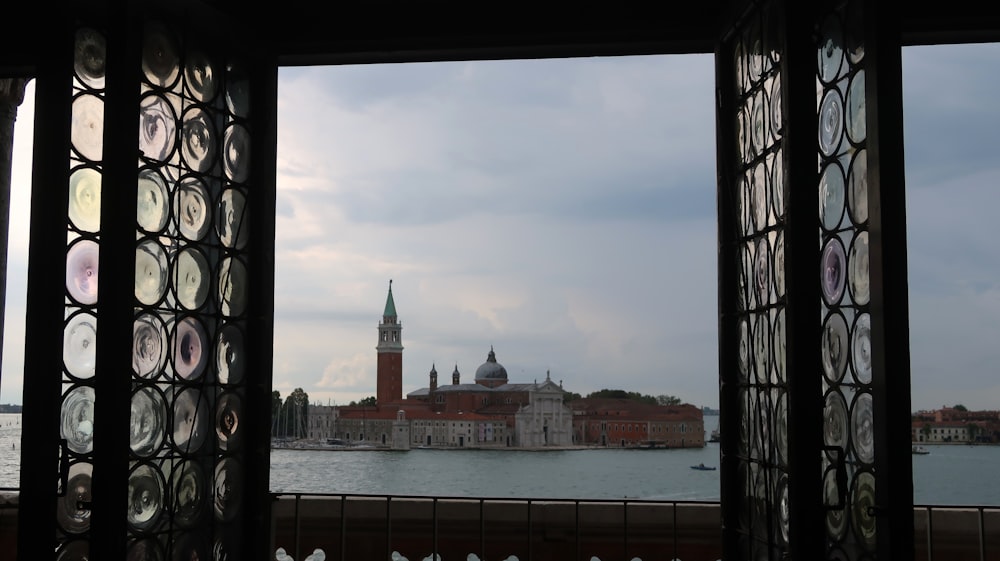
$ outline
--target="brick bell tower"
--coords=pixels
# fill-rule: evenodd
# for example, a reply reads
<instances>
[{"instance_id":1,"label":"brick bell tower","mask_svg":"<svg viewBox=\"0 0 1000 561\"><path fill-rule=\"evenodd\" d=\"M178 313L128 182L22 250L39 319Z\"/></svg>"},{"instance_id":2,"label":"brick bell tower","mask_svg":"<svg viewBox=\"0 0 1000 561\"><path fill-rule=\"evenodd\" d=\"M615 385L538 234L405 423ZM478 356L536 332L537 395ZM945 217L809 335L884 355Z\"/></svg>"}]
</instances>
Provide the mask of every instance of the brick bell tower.
<instances>
[{"instance_id":1,"label":"brick bell tower","mask_svg":"<svg viewBox=\"0 0 1000 561\"><path fill-rule=\"evenodd\" d=\"M392 280L390 280L388 294L382 319L378 327L377 362L377 379L376 404L380 406L395 402L402 401L402 360L401 325L398 321L391 288Z\"/></svg>"}]
</instances>

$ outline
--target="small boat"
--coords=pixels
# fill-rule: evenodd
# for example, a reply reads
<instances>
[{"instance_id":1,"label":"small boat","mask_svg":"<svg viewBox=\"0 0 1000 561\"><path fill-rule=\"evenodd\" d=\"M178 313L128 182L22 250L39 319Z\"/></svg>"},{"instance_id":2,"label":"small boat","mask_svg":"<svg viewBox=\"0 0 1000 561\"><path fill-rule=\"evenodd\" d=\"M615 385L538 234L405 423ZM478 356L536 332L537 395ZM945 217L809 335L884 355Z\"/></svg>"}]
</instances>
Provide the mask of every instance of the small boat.
<instances>
[{"instance_id":1,"label":"small boat","mask_svg":"<svg viewBox=\"0 0 1000 561\"><path fill-rule=\"evenodd\" d=\"M919 455L925 455L931 453L927 449L922 446L918 445L913 445L911 449L912 454Z\"/></svg>"},{"instance_id":2,"label":"small boat","mask_svg":"<svg viewBox=\"0 0 1000 561\"><path fill-rule=\"evenodd\" d=\"M691 466L690 465L691 469L706 471L713 471L717 469L716 467L712 466L706 466L705 464L701 463L700 464Z\"/></svg>"},{"instance_id":3,"label":"small boat","mask_svg":"<svg viewBox=\"0 0 1000 561\"><path fill-rule=\"evenodd\" d=\"M710 436L709 442L720 442L721 438L721 434L719 429L718 428L711 431Z\"/></svg>"}]
</instances>

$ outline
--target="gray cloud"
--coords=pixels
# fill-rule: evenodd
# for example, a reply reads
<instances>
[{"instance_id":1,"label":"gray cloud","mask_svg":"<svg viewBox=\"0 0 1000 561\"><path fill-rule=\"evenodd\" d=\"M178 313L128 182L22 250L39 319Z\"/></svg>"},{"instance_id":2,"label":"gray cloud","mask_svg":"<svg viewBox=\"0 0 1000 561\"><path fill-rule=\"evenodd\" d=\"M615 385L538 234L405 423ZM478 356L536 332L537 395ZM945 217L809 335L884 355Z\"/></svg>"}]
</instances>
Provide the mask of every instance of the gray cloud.
<instances>
[{"instance_id":1,"label":"gray cloud","mask_svg":"<svg viewBox=\"0 0 1000 561\"><path fill-rule=\"evenodd\" d=\"M583 393L606 387L675 394L696 404L716 405L718 389L716 291L715 160L712 59L711 55L354 66L282 69L280 76L276 275L275 388L284 394L300 386L316 399L344 402L374 393L376 330L390 277L404 329L404 392L424 386L432 363L446 382L456 362L468 382L492 345L514 381L541 379L547 370L569 390ZM904 73L913 403L917 409L961 402L972 408L998 408L1000 385L996 381L1000 248L993 242L999 165L995 155L1000 109L994 101L1000 58L997 45L905 48ZM1 402L20 402L26 248L28 146L16 157L8 301ZM30 120L19 118L18 139L30 133Z\"/></svg>"}]
</instances>

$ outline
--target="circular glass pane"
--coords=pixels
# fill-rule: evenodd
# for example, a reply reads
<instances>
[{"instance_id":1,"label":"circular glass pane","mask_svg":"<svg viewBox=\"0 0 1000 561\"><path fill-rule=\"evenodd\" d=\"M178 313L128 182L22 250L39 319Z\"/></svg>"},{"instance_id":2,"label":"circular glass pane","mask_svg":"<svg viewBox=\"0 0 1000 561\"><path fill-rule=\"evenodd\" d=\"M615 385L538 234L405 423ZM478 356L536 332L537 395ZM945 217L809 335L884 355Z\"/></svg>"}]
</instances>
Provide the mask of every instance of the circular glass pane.
<instances>
[{"instance_id":1,"label":"circular glass pane","mask_svg":"<svg viewBox=\"0 0 1000 561\"><path fill-rule=\"evenodd\" d=\"M864 224L868 219L869 214L868 210L867 169L867 151L863 148L855 156L851 164L848 181L848 196L850 216L855 225Z\"/></svg>"},{"instance_id":2,"label":"circular glass pane","mask_svg":"<svg viewBox=\"0 0 1000 561\"><path fill-rule=\"evenodd\" d=\"M838 164L832 162L824 166L819 183L819 201L820 205L819 212L823 227L828 231L836 229L840 223L844 213L846 196L845 191L845 182L843 172Z\"/></svg>"},{"instance_id":3,"label":"circular glass pane","mask_svg":"<svg viewBox=\"0 0 1000 561\"><path fill-rule=\"evenodd\" d=\"M105 38L102 34L91 28L78 28L75 35L74 62L74 71L78 79L88 87L95 89L103 89L105 84L106 60L106 43Z\"/></svg>"},{"instance_id":4,"label":"circular glass pane","mask_svg":"<svg viewBox=\"0 0 1000 561\"><path fill-rule=\"evenodd\" d=\"M849 261L849 286L855 303L859 305L867 304L870 299L869 254L868 232L863 230L855 238L851 246Z\"/></svg>"},{"instance_id":5,"label":"circular glass pane","mask_svg":"<svg viewBox=\"0 0 1000 561\"><path fill-rule=\"evenodd\" d=\"M180 392L175 399L173 409L173 441L178 450L185 453L195 452L201 447L205 440L206 434L210 430L209 410L207 402L199 390L193 388L189 388Z\"/></svg>"},{"instance_id":6,"label":"circular glass pane","mask_svg":"<svg viewBox=\"0 0 1000 561\"><path fill-rule=\"evenodd\" d=\"M837 312L832 312L827 317L822 327L821 352L824 374L830 383L837 384L843 377L845 371L848 355L848 331L845 317Z\"/></svg>"},{"instance_id":7,"label":"circular glass pane","mask_svg":"<svg viewBox=\"0 0 1000 561\"><path fill-rule=\"evenodd\" d=\"M778 139L783 128L782 96L781 83L781 73L775 75L772 83L770 95L770 120L772 135L776 141Z\"/></svg>"},{"instance_id":8,"label":"circular glass pane","mask_svg":"<svg viewBox=\"0 0 1000 561\"><path fill-rule=\"evenodd\" d=\"M174 337L173 362L175 371L178 377L189 380L198 378L202 375L207 362L208 342L204 328L198 320L192 317L186 317L177 323Z\"/></svg>"},{"instance_id":9,"label":"circular glass pane","mask_svg":"<svg viewBox=\"0 0 1000 561\"><path fill-rule=\"evenodd\" d=\"M219 398L216 408L216 433L218 445L221 450L233 451L239 448L240 442L240 422L243 411L242 401L236 393L225 393Z\"/></svg>"},{"instance_id":10,"label":"circular glass pane","mask_svg":"<svg viewBox=\"0 0 1000 561\"><path fill-rule=\"evenodd\" d=\"M227 247L241 249L245 247L248 237L248 229L245 219L246 198L238 189L226 189L220 198L217 206L216 229L221 243Z\"/></svg>"},{"instance_id":11,"label":"circular glass pane","mask_svg":"<svg viewBox=\"0 0 1000 561\"><path fill-rule=\"evenodd\" d=\"M819 129L818 136L820 149L825 156L833 156L840 145L844 127L843 104L840 94L836 89L830 89L825 94L822 100L819 111Z\"/></svg>"},{"instance_id":12,"label":"circular glass pane","mask_svg":"<svg viewBox=\"0 0 1000 561\"><path fill-rule=\"evenodd\" d=\"M777 520L777 524L780 531L780 535L783 543L787 544L789 537L790 509L788 490L788 477L786 473L781 473L776 484L775 500Z\"/></svg>"},{"instance_id":13,"label":"circular glass pane","mask_svg":"<svg viewBox=\"0 0 1000 561\"><path fill-rule=\"evenodd\" d=\"M203 530L195 530L191 531L178 532L172 544L173 556L176 561L180 561L218 559L225 559L225 557L214 556L208 550ZM222 552L214 552L218 554Z\"/></svg>"},{"instance_id":14,"label":"circular glass pane","mask_svg":"<svg viewBox=\"0 0 1000 561\"><path fill-rule=\"evenodd\" d=\"M172 505L175 522L184 527L189 527L193 525L199 520L205 500L207 488L206 480L204 472L198 464L192 461L180 461L171 472L170 478L173 497Z\"/></svg>"},{"instance_id":15,"label":"circular glass pane","mask_svg":"<svg viewBox=\"0 0 1000 561\"><path fill-rule=\"evenodd\" d=\"M177 255L174 268L174 282L178 301L185 309L192 310L200 308L206 301L209 291L209 285L211 276L208 262L201 252L193 248L186 248Z\"/></svg>"},{"instance_id":16,"label":"circular glass pane","mask_svg":"<svg viewBox=\"0 0 1000 561\"><path fill-rule=\"evenodd\" d=\"M164 561L164 555L162 548L155 538L146 538L133 541L129 544L126 554L126 561Z\"/></svg>"},{"instance_id":17,"label":"circular glass pane","mask_svg":"<svg viewBox=\"0 0 1000 561\"><path fill-rule=\"evenodd\" d=\"M140 101L139 148L142 154L146 158L158 161L166 161L173 152L176 142L176 119L173 108L165 98L157 95L148 95Z\"/></svg>"},{"instance_id":18,"label":"circular glass pane","mask_svg":"<svg viewBox=\"0 0 1000 561\"><path fill-rule=\"evenodd\" d=\"M209 227L208 212L208 195L206 187L202 181L196 177L189 176L182 179L179 184L176 192L175 209L181 234L186 238L194 241L201 240L207 232Z\"/></svg>"},{"instance_id":19,"label":"circular glass pane","mask_svg":"<svg viewBox=\"0 0 1000 561\"><path fill-rule=\"evenodd\" d=\"M155 304L162 298L166 290L168 281L168 263L166 253L162 246L154 240L145 240L136 247L136 255L134 293L137 300L147 306Z\"/></svg>"},{"instance_id":20,"label":"circular glass pane","mask_svg":"<svg viewBox=\"0 0 1000 561\"><path fill-rule=\"evenodd\" d=\"M100 213L102 174L94 168L86 167L80 167L72 172L69 182L69 199L68 214L71 221L78 230L89 232L97 232L100 227Z\"/></svg>"},{"instance_id":21,"label":"circular glass pane","mask_svg":"<svg viewBox=\"0 0 1000 561\"><path fill-rule=\"evenodd\" d=\"M846 449L848 430L848 419L846 401L840 392L833 388L826 396L824 410L824 444L828 446L836 446L842 449Z\"/></svg>"},{"instance_id":22,"label":"circular glass pane","mask_svg":"<svg viewBox=\"0 0 1000 561\"><path fill-rule=\"evenodd\" d=\"M67 446L71 451L81 454L91 453L93 449L94 412L95 390L88 386L78 386L69 391L64 397L61 407L60 424L61 437L67 440Z\"/></svg>"},{"instance_id":23,"label":"circular glass pane","mask_svg":"<svg viewBox=\"0 0 1000 561\"><path fill-rule=\"evenodd\" d=\"M96 162L101 160L103 152L104 102L100 97L90 94L84 94L76 97L73 101L72 108L71 142L73 147L80 156L86 160Z\"/></svg>"},{"instance_id":24,"label":"circular glass pane","mask_svg":"<svg viewBox=\"0 0 1000 561\"><path fill-rule=\"evenodd\" d=\"M738 362L740 373L740 377L741 381L746 381L749 370L749 365L750 347L748 321L745 317L740 319L738 326L739 332L739 345Z\"/></svg>"},{"instance_id":25,"label":"circular glass pane","mask_svg":"<svg viewBox=\"0 0 1000 561\"><path fill-rule=\"evenodd\" d=\"M180 70L178 49L173 37L165 27L158 24L150 23L146 27L143 39L142 62L142 69L147 79L152 85L164 87L173 84L179 75Z\"/></svg>"},{"instance_id":26,"label":"circular glass pane","mask_svg":"<svg viewBox=\"0 0 1000 561\"><path fill-rule=\"evenodd\" d=\"M866 464L871 464L874 460L874 442L872 397L870 393L864 392L857 395L851 411L851 429L853 448L858 460Z\"/></svg>"},{"instance_id":27,"label":"circular glass pane","mask_svg":"<svg viewBox=\"0 0 1000 561\"><path fill-rule=\"evenodd\" d=\"M871 316L867 313L863 313L857 318L852 335L851 345L852 351L852 364L857 382L861 384L870 384L872 379L871 344Z\"/></svg>"},{"instance_id":28,"label":"circular glass pane","mask_svg":"<svg viewBox=\"0 0 1000 561\"><path fill-rule=\"evenodd\" d=\"M777 377L777 383L784 383L786 379L786 338L785 311L783 307L777 313L774 324L772 336L773 341L772 350L774 357L775 373Z\"/></svg>"},{"instance_id":29,"label":"circular glass pane","mask_svg":"<svg viewBox=\"0 0 1000 561\"><path fill-rule=\"evenodd\" d=\"M189 50L186 56L186 62L184 70L185 84L190 95L198 101L202 102L212 99L217 91L217 77L214 64L204 52Z\"/></svg>"},{"instance_id":30,"label":"circular glass pane","mask_svg":"<svg viewBox=\"0 0 1000 561\"><path fill-rule=\"evenodd\" d=\"M143 314L135 320L133 330L133 358L132 363L134 371L138 376L149 379L159 375L165 363L166 355L166 331L161 321L153 315Z\"/></svg>"},{"instance_id":31,"label":"circular glass pane","mask_svg":"<svg viewBox=\"0 0 1000 561\"><path fill-rule=\"evenodd\" d=\"M184 114L181 133L181 150L183 158L189 168L197 172L204 172L210 169L215 160L216 142L216 132L207 112L200 108L195 107L189 110Z\"/></svg>"},{"instance_id":32,"label":"circular glass pane","mask_svg":"<svg viewBox=\"0 0 1000 561\"><path fill-rule=\"evenodd\" d=\"M827 510L826 521L826 527L828 536L835 541L839 541L844 535L846 528L846 517L843 509L832 509ZM824 503L827 505L835 505L839 503L841 493L837 479L835 467L831 466L825 470L823 483Z\"/></svg>"},{"instance_id":33,"label":"circular glass pane","mask_svg":"<svg viewBox=\"0 0 1000 561\"><path fill-rule=\"evenodd\" d=\"M159 449L165 437L167 413L165 401L159 392L149 387L144 387L136 391L131 399L130 434L130 448L137 456L148 457Z\"/></svg>"},{"instance_id":34,"label":"circular glass pane","mask_svg":"<svg viewBox=\"0 0 1000 561\"><path fill-rule=\"evenodd\" d=\"M757 92L753 99L753 104L751 116L752 120L752 141L757 154L763 153L766 146L767 137L766 128L767 121L766 110L768 103L763 89Z\"/></svg>"},{"instance_id":35,"label":"circular glass pane","mask_svg":"<svg viewBox=\"0 0 1000 561\"><path fill-rule=\"evenodd\" d=\"M92 502L92 474L93 468L92 464L85 462L74 462L69 467L65 494L57 500L56 516L58 524L62 529L71 534L79 534L89 530L91 510L84 508L84 504Z\"/></svg>"},{"instance_id":36,"label":"circular glass pane","mask_svg":"<svg viewBox=\"0 0 1000 561\"><path fill-rule=\"evenodd\" d=\"M214 507L216 518L227 522L234 519L240 508L243 470L241 464L234 458L223 458L216 467L214 483Z\"/></svg>"},{"instance_id":37,"label":"circular glass pane","mask_svg":"<svg viewBox=\"0 0 1000 561\"><path fill-rule=\"evenodd\" d=\"M221 262L218 273L218 297L221 310L224 315L231 316L241 316L244 312L246 303L247 277L246 267L239 259L227 257Z\"/></svg>"},{"instance_id":38,"label":"circular glass pane","mask_svg":"<svg viewBox=\"0 0 1000 561\"><path fill-rule=\"evenodd\" d=\"M130 526L137 530L143 530L148 529L156 523L164 507L164 483L160 472L148 464L141 464L132 470L128 479L128 499L127 520Z\"/></svg>"},{"instance_id":39,"label":"circular glass pane","mask_svg":"<svg viewBox=\"0 0 1000 561\"><path fill-rule=\"evenodd\" d=\"M745 236L751 234L752 220L751 216L752 210L752 196L750 174L745 174L740 186L739 201L740 221L741 233Z\"/></svg>"},{"instance_id":40,"label":"circular glass pane","mask_svg":"<svg viewBox=\"0 0 1000 561\"><path fill-rule=\"evenodd\" d=\"M226 91L225 92L227 109L234 115L243 118L248 117L250 109L249 90L249 83L243 68L237 64L229 64L227 67Z\"/></svg>"},{"instance_id":41,"label":"circular glass pane","mask_svg":"<svg viewBox=\"0 0 1000 561\"><path fill-rule=\"evenodd\" d=\"M758 313L753 329L754 350L754 365L757 384L767 384L769 377L768 366L770 361L769 348L769 344L771 336L769 327L769 323L766 313Z\"/></svg>"},{"instance_id":42,"label":"circular glass pane","mask_svg":"<svg viewBox=\"0 0 1000 561\"><path fill-rule=\"evenodd\" d=\"M216 349L217 380L222 384L237 384L243 380L246 358L245 353L244 338L241 330L234 325L229 324L219 332ZM745 324L741 322L741 327L745 328Z\"/></svg>"},{"instance_id":43,"label":"circular glass pane","mask_svg":"<svg viewBox=\"0 0 1000 561\"><path fill-rule=\"evenodd\" d=\"M734 61L734 66L737 77L736 83L737 87L736 93L739 94L745 92L748 86L747 81L747 75L745 65L744 47L742 41L736 41L733 55Z\"/></svg>"},{"instance_id":44,"label":"circular glass pane","mask_svg":"<svg viewBox=\"0 0 1000 561\"><path fill-rule=\"evenodd\" d=\"M844 60L843 51L843 35L841 23L836 15L831 15L824 20L821 28L820 43L817 55L818 74L821 80L827 83L835 79L840 75Z\"/></svg>"},{"instance_id":45,"label":"circular glass pane","mask_svg":"<svg viewBox=\"0 0 1000 561\"><path fill-rule=\"evenodd\" d=\"M852 78L848 88L846 121L847 123L847 133L850 140L856 144L863 142L866 137L865 70L861 69Z\"/></svg>"},{"instance_id":46,"label":"circular glass pane","mask_svg":"<svg viewBox=\"0 0 1000 561\"><path fill-rule=\"evenodd\" d=\"M754 266L754 287L757 293L758 302L762 305L770 304L770 267L771 267L768 241L766 236L762 236L757 240L755 253Z\"/></svg>"},{"instance_id":47,"label":"circular glass pane","mask_svg":"<svg viewBox=\"0 0 1000 561\"><path fill-rule=\"evenodd\" d=\"M846 257L844 249L839 239L831 238L826 242L821 259L821 283L822 293L827 305L832 306L837 305L842 297L846 286Z\"/></svg>"},{"instance_id":48,"label":"circular glass pane","mask_svg":"<svg viewBox=\"0 0 1000 561\"><path fill-rule=\"evenodd\" d=\"M78 241L71 246L67 253L66 287L69 294L74 300L84 305L91 305L97 303L98 283L99 245L91 240L82 239Z\"/></svg>"},{"instance_id":49,"label":"circular glass pane","mask_svg":"<svg viewBox=\"0 0 1000 561\"><path fill-rule=\"evenodd\" d=\"M775 244L774 255L774 281L776 293L779 299L785 297L785 269L784 262L785 258L784 251L784 238L783 231L778 233Z\"/></svg>"},{"instance_id":50,"label":"circular glass pane","mask_svg":"<svg viewBox=\"0 0 1000 561\"><path fill-rule=\"evenodd\" d=\"M739 453L745 455L748 451L748 446L750 439L750 434L749 417L750 413L749 402L749 394L745 388L740 388L739 392L740 416L740 424L739 428L740 432L739 445Z\"/></svg>"},{"instance_id":51,"label":"circular glass pane","mask_svg":"<svg viewBox=\"0 0 1000 561\"><path fill-rule=\"evenodd\" d=\"M160 232L166 224L169 215L167 185L161 174L154 170L148 168L140 171L138 176L136 217L139 227L145 231L155 233Z\"/></svg>"},{"instance_id":52,"label":"circular glass pane","mask_svg":"<svg viewBox=\"0 0 1000 561\"><path fill-rule=\"evenodd\" d=\"M738 143L743 163L749 163L755 155L751 148L749 117L747 113L747 109L743 108L737 115Z\"/></svg>"},{"instance_id":53,"label":"circular glass pane","mask_svg":"<svg viewBox=\"0 0 1000 561\"><path fill-rule=\"evenodd\" d=\"M767 188L767 173L765 164L761 162L757 164L754 169L751 178L751 185L753 197L753 210L754 225L757 231L764 229L768 224L769 198Z\"/></svg>"},{"instance_id":54,"label":"circular glass pane","mask_svg":"<svg viewBox=\"0 0 1000 561\"><path fill-rule=\"evenodd\" d=\"M858 538L865 547L870 550L874 548L875 544L876 522L874 514L875 502L875 477L869 472L863 471L856 474L852 487L852 525Z\"/></svg>"},{"instance_id":55,"label":"circular glass pane","mask_svg":"<svg viewBox=\"0 0 1000 561\"><path fill-rule=\"evenodd\" d=\"M787 402L784 391L776 390L779 392L776 400L775 411L775 425L776 447L779 466L786 466L788 459L788 435Z\"/></svg>"},{"instance_id":56,"label":"circular glass pane","mask_svg":"<svg viewBox=\"0 0 1000 561\"><path fill-rule=\"evenodd\" d=\"M97 337L97 317L88 313L78 313L70 318L65 328L64 333L63 362L68 373L75 377L84 379L92 377L95 373Z\"/></svg>"},{"instance_id":57,"label":"circular glass pane","mask_svg":"<svg viewBox=\"0 0 1000 561\"><path fill-rule=\"evenodd\" d=\"M775 216L784 219L786 212L783 192L784 190L784 181L783 158L782 151L780 148L775 152L771 167L771 182L772 204L772 211Z\"/></svg>"},{"instance_id":58,"label":"circular glass pane","mask_svg":"<svg viewBox=\"0 0 1000 561\"><path fill-rule=\"evenodd\" d=\"M250 134L244 126L237 124L233 124L226 129L224 137L224 166L227 177L236 183L244 183L249 176L250 158Z\"/></svg>"}]
</instances>

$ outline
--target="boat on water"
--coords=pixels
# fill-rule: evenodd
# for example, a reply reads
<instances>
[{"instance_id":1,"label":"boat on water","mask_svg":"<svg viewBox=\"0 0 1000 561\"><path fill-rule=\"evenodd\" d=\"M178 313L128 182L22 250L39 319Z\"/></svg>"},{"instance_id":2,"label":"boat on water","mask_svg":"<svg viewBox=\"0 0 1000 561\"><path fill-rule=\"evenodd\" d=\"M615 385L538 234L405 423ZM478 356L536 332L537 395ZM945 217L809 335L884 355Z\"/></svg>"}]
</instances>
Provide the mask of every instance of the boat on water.
<instances>
[{"instance_id":1,"label":"boat on water","mask_svg":"<svg viewBox=\"0 0 1000 561\"><path fill-rule=\"evenodd\" d=\"M690 468L696 470L709 471L713 471L717 469L715 466L707 466L703 463L699 463L701 464L690 466Z\"/></svg>"},{"instance_id":2,"label":"boat on water","mask_svg":"<svg viewBox=\"0 0 1000 561\"><path fill-rule=\"evenodd\" d=\"M720 442L721 434L720 435L720 431L717 427L716 429L712 430L710 434L709 442Z\"/></svg>"},{"instance_id":3,"label":"boat on water","mask_svg":"<svg viewBox=\"0 0 1000 561\"><path fill-rule=\"evenodd\" d=\"M911 449L912 454L919 455L925 455L931 453L927 449L922 446L918 445L913 445Z\"/></svg>"}]
</instances>

